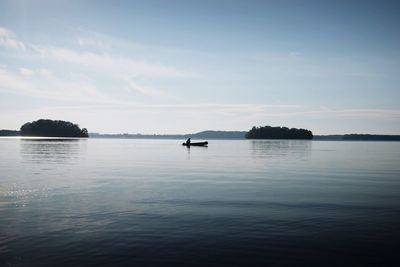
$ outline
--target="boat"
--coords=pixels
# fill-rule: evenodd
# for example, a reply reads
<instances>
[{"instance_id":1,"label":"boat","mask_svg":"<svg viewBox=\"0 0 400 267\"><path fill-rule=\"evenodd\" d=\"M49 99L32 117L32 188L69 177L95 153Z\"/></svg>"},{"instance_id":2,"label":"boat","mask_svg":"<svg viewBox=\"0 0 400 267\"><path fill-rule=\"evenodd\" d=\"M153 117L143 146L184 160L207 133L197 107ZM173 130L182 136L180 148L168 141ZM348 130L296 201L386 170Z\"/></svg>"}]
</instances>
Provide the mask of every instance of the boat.
<instances>
[{"instance_id":1,"label":"boat","mask_svg":"<svg viewBox=\"0 0 400 267\"><path fill-rule=\"evenodd\" d=\"M204 142L193 142L187 143L185 142L181 144L184 146L189 146L187 147L194 146L207 146L208 144L208 142L206 141Z\"/></svg>"}]
</instances>

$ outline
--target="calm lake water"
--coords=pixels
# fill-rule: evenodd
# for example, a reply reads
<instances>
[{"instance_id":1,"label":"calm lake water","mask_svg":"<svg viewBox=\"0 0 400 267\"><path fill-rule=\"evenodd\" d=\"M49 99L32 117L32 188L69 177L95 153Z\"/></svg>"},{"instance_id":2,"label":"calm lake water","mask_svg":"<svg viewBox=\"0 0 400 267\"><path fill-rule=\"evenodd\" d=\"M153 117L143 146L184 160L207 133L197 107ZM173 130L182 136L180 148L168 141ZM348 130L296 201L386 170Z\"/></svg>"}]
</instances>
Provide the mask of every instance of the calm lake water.
<instances>
[{"instance_id":1,"label":"calm lake water","mask_svg":"<svg viewBox=\"0 0 400 267\"><path fill-rule=\"evenodd\" d=\"M183 147L180 140L91 139L87 140L29 140L10 138L0 138L0 266L232 266L368 266L400 265L400 143L392 142L259 141L244 140L236 141L210 141L209 147Z\"/></svg>"}]
</instances>

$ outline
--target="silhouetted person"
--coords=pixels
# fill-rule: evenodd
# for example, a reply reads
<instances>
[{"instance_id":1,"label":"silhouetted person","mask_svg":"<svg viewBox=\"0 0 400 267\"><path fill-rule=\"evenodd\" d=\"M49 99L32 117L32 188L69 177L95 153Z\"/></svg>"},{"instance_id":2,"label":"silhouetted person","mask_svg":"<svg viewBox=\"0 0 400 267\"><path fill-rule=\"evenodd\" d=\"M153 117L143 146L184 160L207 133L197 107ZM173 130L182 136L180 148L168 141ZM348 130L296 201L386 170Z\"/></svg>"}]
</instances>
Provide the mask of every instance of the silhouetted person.
<instances>
[{"instance_id":1,"label":"silhouetted person","mask_svg":"<svg viewBox=\"0 0 400 267\"><path fill-rule=\"evenodd\" d=\"M186 142L186 145L190 145L191 141L191 138L188 138Z\"/></svg>"}]
</instances>

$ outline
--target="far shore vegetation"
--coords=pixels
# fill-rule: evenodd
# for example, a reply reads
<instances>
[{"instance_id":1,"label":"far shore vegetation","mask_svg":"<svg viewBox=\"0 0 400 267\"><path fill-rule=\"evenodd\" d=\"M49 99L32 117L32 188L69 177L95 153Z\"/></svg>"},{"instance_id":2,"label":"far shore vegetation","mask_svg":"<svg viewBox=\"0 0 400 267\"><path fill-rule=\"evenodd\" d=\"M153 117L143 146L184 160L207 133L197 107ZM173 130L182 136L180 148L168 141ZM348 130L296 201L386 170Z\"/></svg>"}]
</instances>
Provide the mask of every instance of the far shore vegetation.
<instances>
[{"instance_id":1,"label":"far shore vegetation","mask_svg":"<svg viewBox=\"0 0 400 267\"><path fill-rule=\"evenodd\" d=\"M293 128L281 127L277 127L266 126L262 127L254 127L247 133L245 137L248 139L312 139L313 135L311 131L310 130Z\"/></svg>"},{"instance_id":2,"label":"far shore vegetation","mask_svg":"<svg viewBox=\"0 0 400 267\"><path fill-rule=\"evenodd\" d=\"M20 131L14 130L0 130L0 136L20 136Z\"/></svg>"},{"instance_id":3,"label":"far shore vegetation","mask_svg":"<svg viewBox=\"0 0 400 267\"><path fill-rule=\"evenodd\" d=\"M94 138L115 138L138 139L182 139L193 138L191 139L230 140L257 139L297 139L321 141L400 141L400 135L386 135L364 134L328 135L313 135L310 130L293 128L264 126L262 127L254 127L249 131L219 131L209 130L191 134L177 134L173 135L169 134L162 135L158 134L130 134L126 133L120 134L111 134L89 133L85 127L81 129L78 125L71 122L59 120L51 120L41 119L36 121L26 123L21 127L20 131L16 130L0 130L0 136L26 136L49 137L72 137L85 138L89 137Z\"/></svg>"},{"instance_id":4,"label":"far shore vegetation","mask_svg":"<svg viewBox=\"0 0 400 267\"><path fill-rule=\"evenodd\" d=\"M71 122L59 120L40 119L36 121L26 123L20 127L20 136L27 136L50 137L65 137L86 138L89 136L86 128L81 129L78 125Z\"/></svg>"}]
</instances>

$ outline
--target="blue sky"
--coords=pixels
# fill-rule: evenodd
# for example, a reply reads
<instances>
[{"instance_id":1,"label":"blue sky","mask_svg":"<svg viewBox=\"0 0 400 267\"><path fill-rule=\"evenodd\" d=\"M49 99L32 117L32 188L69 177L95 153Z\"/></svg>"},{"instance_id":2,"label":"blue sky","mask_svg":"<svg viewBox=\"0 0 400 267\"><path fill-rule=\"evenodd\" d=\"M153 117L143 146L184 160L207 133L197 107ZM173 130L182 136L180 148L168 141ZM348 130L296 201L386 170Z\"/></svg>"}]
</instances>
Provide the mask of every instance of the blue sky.
<instances>
[{"instance_id":1,"label":"blue sky","mask_svg":"<svg viewBox=\"0 0 400 267\"><path fill-rule=\"evenodd\" d=\"M252 126L269 125L308 128L316 134L363 133L400 134L400 3L395 1L51 1L2 1L0 6L0 129L18 129L23 123L41 118L59 119L73 121L93 132L114 133L190 133L208 129L223 130L249 130Z\"/></svg>"}]
</instances>

